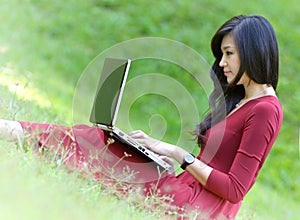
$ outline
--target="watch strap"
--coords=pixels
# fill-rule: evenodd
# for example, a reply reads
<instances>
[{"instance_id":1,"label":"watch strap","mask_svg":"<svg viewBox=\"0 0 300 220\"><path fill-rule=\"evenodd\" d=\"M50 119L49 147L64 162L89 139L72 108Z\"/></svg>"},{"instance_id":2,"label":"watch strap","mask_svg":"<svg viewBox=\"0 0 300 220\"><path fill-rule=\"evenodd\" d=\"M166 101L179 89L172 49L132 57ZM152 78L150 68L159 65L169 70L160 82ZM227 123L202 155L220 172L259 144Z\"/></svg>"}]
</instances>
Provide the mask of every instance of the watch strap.
<instances>
[{"instance_id":1,"label":"watch strap","mask_svg":"<svg viewBox=\"0 0 300 220\"><path fill-rule=\"evenodd\" d=\"M195 156L192 154L188 154L193 157L193 161L190 161L190 162L185 159L186 155L184 158L183 162L180 167L181 167L181 169L185 170L187 166L193 163L195 159Z\"/></svg>"}]
</instances>

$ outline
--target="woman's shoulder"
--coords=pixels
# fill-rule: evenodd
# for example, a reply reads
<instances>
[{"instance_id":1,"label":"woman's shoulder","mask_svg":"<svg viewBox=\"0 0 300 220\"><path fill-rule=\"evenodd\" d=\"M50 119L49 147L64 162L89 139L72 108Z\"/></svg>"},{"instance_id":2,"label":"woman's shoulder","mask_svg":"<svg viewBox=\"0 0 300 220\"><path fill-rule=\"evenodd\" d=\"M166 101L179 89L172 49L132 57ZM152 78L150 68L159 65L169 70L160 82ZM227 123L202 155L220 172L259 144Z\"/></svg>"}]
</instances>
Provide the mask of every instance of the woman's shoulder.
<instances>
[{"instance_id":1,"label":"woman's shoulder","mask_svg":"<svg viewBox=\"0 0 300 220\"><path fill-rule=\"evenodd\" d=\"M279 100L276 96L268 95L270 96L265 96L258 98L254 100L253 100L252 104L252 108L258 109L262 109L266 110L270 109L280 109L281 111L282 107L281 104Z\"/></svg>"},{"instance_id":2,"label":"woman's shoulder","mask_svg":"<svg viewBox=\"0 0 300 220\"><path fill-rule=\"evenodd\" d=\"M280 118L282 118L283 114L282 108L281 104L279 100L276 96L263 96L252 101L252 104L249 106L250 114L257 114L261 116L268 117L275 115Z\"/></svg>"}]
</instances>

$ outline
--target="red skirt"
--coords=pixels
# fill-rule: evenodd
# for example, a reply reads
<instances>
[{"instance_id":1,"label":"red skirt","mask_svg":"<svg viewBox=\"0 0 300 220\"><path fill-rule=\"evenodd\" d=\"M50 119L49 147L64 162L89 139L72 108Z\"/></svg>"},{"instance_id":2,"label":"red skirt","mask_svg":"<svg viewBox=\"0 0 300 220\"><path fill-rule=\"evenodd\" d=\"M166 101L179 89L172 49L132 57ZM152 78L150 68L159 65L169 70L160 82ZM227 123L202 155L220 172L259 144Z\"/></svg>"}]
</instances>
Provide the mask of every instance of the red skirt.
<instances>
[{"instance_id":1,"label":"red skirt","mask_svg":"<svg viewBox=\"0 0 300 220\"><path fill-rule=\"evenodd\" d=\"M50 124L43 124L27 122L20 122L24 130L28 135L28 139L37 151L49 150L59 156L67 168L73 171L79 171L97 181L105 179L114 181L122 182L144 187L143 194L148 195L154 194L168 198L170 198L165 201L174 207L178 207L177 212L198 209L212 217L221 214L227 216L230 220L235 215L239 207L236 206L206 190L194 177L187 172L184 172L177 176L172 175L162 171L152 162L148 160L135 151L125 145L113 140L100 129L98 128L85 125L78 125L71 127L62 126ZM206 214L206 217L200 219L210 219Z\"/></svg>"},{"instance_id":2,"label":"red skirt","mask_svg":"<svg viewBox=\"0 0 300 220\"><path fill-rule=\"evenodd\" d=\"M77 170L86 172L94 175L95 180L104 175L120 181L132 183L146 183L155 181L164 177L167 175L164 171L158 168L155 163L143 156L132 148L116 141L107 135L101 129L85 125L78 125L71 127L62 126L50 124L43 124L27 122L20 122L23 128L28 135L28 140L36 142L35 149L41 151L50 149L52 153L55 153L62 161L66 167L73 171ZM124 173L125 177L121 177Z\"/></svg>"}]
</instances>

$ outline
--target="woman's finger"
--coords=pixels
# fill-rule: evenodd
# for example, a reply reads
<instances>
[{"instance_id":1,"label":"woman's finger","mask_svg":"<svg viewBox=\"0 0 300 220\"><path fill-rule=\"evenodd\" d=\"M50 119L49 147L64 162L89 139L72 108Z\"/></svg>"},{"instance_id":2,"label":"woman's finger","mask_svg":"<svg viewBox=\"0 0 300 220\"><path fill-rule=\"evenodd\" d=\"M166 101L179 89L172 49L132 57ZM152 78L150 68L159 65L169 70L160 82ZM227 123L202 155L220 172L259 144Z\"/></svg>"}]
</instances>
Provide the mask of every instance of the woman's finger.
<instances>
[{"instance_id":1,"label":"woman's finger","mask_svg":"<svg viewBox=\"0 0 300 220\"><path fill-rule=\"evenodd\" d=\"M145 133L140 130L135 130L137 131L133 131L129 133L128 134L128 135L134 138L140 138L138 137L143 138L147 138L148 137Z\"/></svg>"}]
</instances>

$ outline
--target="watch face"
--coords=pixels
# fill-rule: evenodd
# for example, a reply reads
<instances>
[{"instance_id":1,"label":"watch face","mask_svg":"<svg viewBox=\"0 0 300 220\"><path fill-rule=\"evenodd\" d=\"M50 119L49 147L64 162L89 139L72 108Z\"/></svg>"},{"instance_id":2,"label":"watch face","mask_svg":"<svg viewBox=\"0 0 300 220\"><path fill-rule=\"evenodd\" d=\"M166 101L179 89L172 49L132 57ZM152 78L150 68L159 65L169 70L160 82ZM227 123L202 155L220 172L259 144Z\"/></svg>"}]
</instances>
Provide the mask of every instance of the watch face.
<instances>
[{"instance_id":1,"label":"watch face","mask_svg":"<svg viewBox=\"0 0 300 220\"><path fill-rule=\"evenodd\" d=\"M188 154L186 155L185 156L185 161L190 164L191 163L193 163L195 158L192 156L194 155Z\"/></svg>"}]
</instances>

